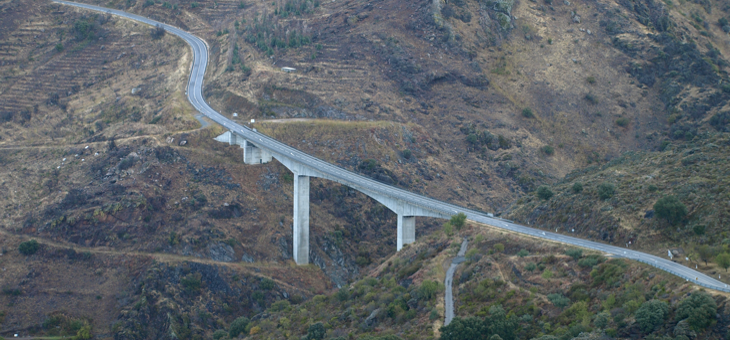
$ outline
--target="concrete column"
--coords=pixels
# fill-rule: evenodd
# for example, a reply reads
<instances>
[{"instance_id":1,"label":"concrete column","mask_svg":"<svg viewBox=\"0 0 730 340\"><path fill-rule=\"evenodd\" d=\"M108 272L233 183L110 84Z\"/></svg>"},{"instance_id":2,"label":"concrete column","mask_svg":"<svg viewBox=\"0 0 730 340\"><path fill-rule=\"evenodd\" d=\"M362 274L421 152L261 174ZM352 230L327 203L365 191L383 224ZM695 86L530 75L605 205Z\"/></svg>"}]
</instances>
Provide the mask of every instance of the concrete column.
<instances>
[{"instance_id":1,"label":"concrete column","mask_svg":"<svg viewBox=\"0 0 730 340\"><path fill-rule=\"evenodd\" d=\"M415 242L415 216L405 216L402 214L398 214L397 221L397 250L400 251L403 247L404 244L409 244Z\"/></svg>"},{"instance_id":2,"label":"concrete column","mask_svg":"<svg viewBox=\"0 0 730 340\"><path fill-rule=\"evenodd\" d=\"M243 152L244 164L262 164L267 163L272 161L272 155L268 152L255 146L254 144L244 140L242 148L243 148Z\"/></svg>"},{"instance_id":3,"label":"concrete column","mask_svg":"<svg viewBox=\"0 0 730 340\"><path fill-rule=\"evenodd\" d=\"M310 181L308 176L301 176L294 172L293 216L293 256L296 263L302 265L309 263L309 201Z\"/></svg>"}]
</instances>

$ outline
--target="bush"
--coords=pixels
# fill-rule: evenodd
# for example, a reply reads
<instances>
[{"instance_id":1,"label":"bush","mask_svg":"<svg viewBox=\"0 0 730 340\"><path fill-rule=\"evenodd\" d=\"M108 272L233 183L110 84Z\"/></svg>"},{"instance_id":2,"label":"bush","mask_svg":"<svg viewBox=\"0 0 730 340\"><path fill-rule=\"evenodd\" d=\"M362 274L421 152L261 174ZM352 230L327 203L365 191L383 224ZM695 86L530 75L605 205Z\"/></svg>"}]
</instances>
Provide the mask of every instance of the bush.
<instances>
[{"instance_id":1,"label":"bush","mask_svg":"<svg viewBox=\"0 0 730 340\"><path fill-rule=\"evenodd\" d=\"M244 333L246 328L250 322L249 318L243 317L239 317L233 321L230 326L229 331L229 336L232 338L238 337L240 333Z\"/></svg>"},{"instance_id":2,"label":"bush","mask_svg":"<svg viewBox=\"0 0 730 340\"><path fill-rule=\"evenodd\" d=\"M505 247L502 243L498 243L493 246L494 252L500 253L504 251Z\"/></svg>"},{"instance_id":3,"label":"bush","mask_svg":"<svg viewBox=\"0 0 730 340\"><path fill-rule=\"evenodd\" d=\"M447 237L451 237L453 234L453 228L451 224L451 223L448 222L443 225L443 229L444 233Z\"/></svg>"},{"instance_id":4,"label":"bush","mask_svg":"<svg viewBox=\"0 0 730 340\"><path fill-rule=\"evenodd\" d=\"M694 226L693 227L693 232L696 234L694 235L700 236L705 234L706 228L704 225L696 225Z\"/></svg>"},{"instance_id":5,"label":"bush","mask_svg":"<svg viewBox=\"0 0 730 340\"><path fill-rule=\"evenodd\" d=\"M438 282L429 280L425 280L421 285L418 290L421 297L427 300L430 300L436 297L436 295L441 291L441 286Z\"/></svg>"},{"instance_id":6,"label":"bush","mask_svg":"<svg viewBox=\"0 0 730 340\"><path fill-rule=\"evenodd\" d=\"M563 295L558 293L554 293L552 294L548 294L547 297L550 302L557 307L562 309L570 304L570 299L569 299Z\"/></svg>"},{"instance_id":7,"label":"bush","mask_svg":"<svg viewBox=\"0 0 730 340\"><path fill-rule=\"evenodd\" d=\"M604 283L608 286L611 286L618 282L623 274L623 268L619 265L612 263L603 263L597 268L592 271L590 275L593 279L593 285L596 286Z\"/></svg>"},{"instance_id":8,"label":"bush","mask_svg":"<svg viewBox=\"0 0 730 340\"><path fill-rule=\"evenodd\" d=\"M617 123L615 124L621 127L625 127L628 126L630 122L628 118L622 117L620 118L618 118L615 123Z\"/></svg>"},{"instance_id":9,"label":"bush","mask_svg":"<svg viewBox=\"0 0 730 340\"><path fill-rule=\"evenodd\" d=\"M37 241L33 239L32 240L20 243L19 247L18 248L19 252L24 255L31 255L35 254L38 250L39 249L39 245Z\"/></svg>"},{"instance_id":10,"label":"bush","mask_svg":"<svg viewBox=\"0 0 730 340\"><path fill-rule=\"evenodd\" d=\"M412 155L412 151L407 149L403 151L402 154L405 159L410 159Z\"/></svg>"},{"instance_id":11,"label":"bush","mask_svg":"<svg viewBox=\"0 0 730 340\"><path fill-rule=\"evenodd\" d=\"M726 253L721 253L723 254L719 254L715 259L715 262L721 267L727 271L730 266L730 254Z\"/></svg>"},{"instance_id":12,"label":"bush","mask_svg":"<svg viewBox=\"0 0 730 340\"><path fill-rule=\"evenodd\" d=\"M583 187L582 183L578 182L575 182L572 187L572 191L575 193L579 193L583 191Z\"/></svg>"},{"instance_id":13,"label":"bush","mask_svg":"<svg viewBox=\"0 0 730 340\"><path fill-rule=\"evenodd\" d=\"M597 314L595 319L594 321L594 325L599 328L604 329L608 325L610 314L605 312L604 312Z\"/></svg>"},{"instance_id":14,"label":"bush","mask_svg":"<svg viewBox=\"0 0 730 340\"><path fill-rule=\"evenodd\" d=\"M524 257L529 255L529 251L528 251L524 249L523 249L519 251L516 255L520 257Z\"/></svg>"},{"instance_id":15,"label":"bush","mask_svg":"<svg viewBox=\"0 0 730 340\"><path fill-rule=\"evenodd\" d=\"M592 76L590 76L586 78L586 80L590 85L591 83L591 85L596 83L596 78Z\"/></svg>"},{"instance_id":16,"label":"bush","mask_svg":"<svg viewBox=\"0 0 730 340\"><path fill-rule=\"evenodd\" d=\"M151 34L152 38L155 39L160 39L164 36L166 32L164 28L159 24L158 24L152 29Z\"/></svg>"},{"instance_id":17,"label":"bush","mask_svg":"<svg viewBox=\"0 0 730 340\"><path fill-rule=\"evenodd\" d=\"M534 118L534 113L531 108L524 108L522 111L522 115L527 118Z\"/></svg>"},{"instance_id":18,"label":"bush","mask_svg":"<svg viewBox=\"0 0 730 340\"><path fill-rule=\"evenodd\" d=\"M575 260L577 260L581 258L583 254L581 249L576 248L572 248L565 251L565 254L571 257Z\"/></svg>"},{"instance_id":19,"label":"bush","mask_svg":"<svg viewBox=\"0 0 730 340\"><path fill-rule=\"evenodd\" d=\"M589 93L585 95L585 99L590 103L594 105L598 104L599 101L597 97L591 93Z\"/></svg>"},{"instance_id":20,"label":"bush","mask_svg":"<svg viewBox=\"0 0 730 340\"><path fill-rule=\"evenodd\" d=\"M615 187L613 184L606 182L599 184L597 191L598 195L600 199L605 200L610 198L614 196L615 192Z\"/></svg>"},{"instance_id":21,"label":"bush","mask_svg":"<svg viewBox=\"0 0 730 340\"><path fill-rule=\"evenodd\" d=\"M536 268L537 267L535 263L531 262L526 264L525 269L526 270L530 272L534 271Z\"/></svg>"},{"instance_id":22,"label":"bush","mask_svg":"<svg viewBox=\"0 0 730 340\"><path fill-rule=\"evenodd\" d=\"M228 334L225 330L219 329L213 333L212 337L214 340L218 340L227 336Z\"/></svg>"},{"instance_id":23,"label":"bush","mask_svg":"<svg viewBox=\"0 0 730 340\"><path fill-rule=\"evenodd\" d=\"M553 272L549 269L545 269L542 274L541 277L544 279L548 280L552 278L553 276Z\"/></svg>"},{"instance_id":24,"label":"bush","mask_svg":"<svg viewBox=\"0 0 730 340\"><path fill-rule=\"evenodd\" d=\"M717 305L713 298L708 294L704 292L695 292L680 302L676 312L676 320L682 320L686 319L690 327L696 331L700 331L710 325L714 321L717 311Z\"/></svg>"},{"instance_id":25,"label":"bush","mask_svg":"<svg viewBox=\"0 0 730 340\"><path fill-rule=\"evenodd\" d=\"M55 50L58 52L62 52L64 48L64 47L62 43L59 43L55 45Z\"/></svg>"},{"instance_id":26,"label":"bush","mask_svg":"<svg viewBox=\"0 0 730 340\"><path fill-rule=\"evenodd\" d=\"M650 333L663 324L669 313L669 307L666 302L657 300L650 300L642 304L640 308L636 311L635 318L641 329L645 333Z\"/></svg>"},{"instance_id":27,"label":"bush","mask_svg":"<svg viewBox=\"0 0 730 340\"><path fill-rule=\"evenodd\" d=\"M548 200L555 194L546 186L539 186L537 190L537 196L542 199L544 200Z\"/></svg>"},{"instance_id":28,"label":"bush","mask_svg":"<svg viewBox=\"0 0 730 340\"><path fill-rule=\"evenodd\" d=\"M197 273L192 273L187 275L181 279L181 283L185 290L192 292L197 292L201 289L202 283L201 278L203 274Z\"/></svg>"},{"instance_id":29,"label":"bush","mask_svg":"<svg viewBox=\"0 0 730 340\"><path fill-rule=\"evenodd\" d=\"M307 333L307 340L323 340L326 334L326 330L324 326L320 321L309 326Z\"/></svg>"},{"instance_id":30,"label":"bush","mask_svg":"<svg viewBox=\"0 0 730 340\"><path fill-rule=\"evenodd\" d=\"M674 196L665 196L657 201L654 205L654 209L656 214L661 218L666 219L671 225L681 220L685 217L687 213L687 209L685 205L681 202Z\"/></svg>"},{"instance_id":31,"label":"bush","mask_svg":"<svg viewBox=\"0 0 730 340\"><path fill-rule=\"evenodd\" d=\"M264 278L261 280L260 287L261 289L265 290L269 290L273 289L275 285L274 281L268 278Z\"/></svg>"},{"instance_id":32,"label":"bush","mask_svg":"<svg viewBox=\"0 0 730 340\"><path fill-rule=\"evenodd\" d=\"M659 189L658 188L656 185L652 184L650 184L647 188L648 191L651 192L655 192Z\"/></svg>"},{"instance_id":33,"label":"bush","mask_svg":"<svg viewBox=\"0 0 730 340\"><path fill-rule=\"evenodd\" d=\"M542 152L549 156L553 155L554 153L554 147L553 147L549 145L546 145L541 148L541 150Z\"/></svg>"}]
</instances>

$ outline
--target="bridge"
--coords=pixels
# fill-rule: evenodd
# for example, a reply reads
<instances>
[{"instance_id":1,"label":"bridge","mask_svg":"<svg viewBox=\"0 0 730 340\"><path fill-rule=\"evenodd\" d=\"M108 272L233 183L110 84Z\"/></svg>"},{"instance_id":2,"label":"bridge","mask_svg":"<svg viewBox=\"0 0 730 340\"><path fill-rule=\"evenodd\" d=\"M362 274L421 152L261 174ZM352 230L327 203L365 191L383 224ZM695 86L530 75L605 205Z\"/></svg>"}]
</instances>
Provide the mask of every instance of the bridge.
<instances>
[{"instance_id":1,"label":"bridge","mask_svg":"<svg viewBox=\"0 0 730 340\"><path fill-rule=\"evenodd\" d=\"M52 0L57 3L115 15L154 26L160 25L168 32L179 37L189 44L193 52L194 60L190 70L187 95L190 102L198 111L228 130L216 140L243 147L244 162L248 164L262 164L275 158L294 173L294 259L299 264L309 263L309 177L325 178L353 188L373 198L398 214L398 251L404 245L415 241L415 216L429 216L447 218L463 211L469 220L529 236L603 252L615 257L621 257L642 262L668 272L704 287L730 293L728 285L703 273L661 257L642 252L524 226L486 214L396 188L338 167L316 158L247 127L241 126L212 109L205 101L202 94L204 76L208 62L208 47L204 40L176 27L123 11L96 6L60 0Z\"/></svg>"}]
</instances>

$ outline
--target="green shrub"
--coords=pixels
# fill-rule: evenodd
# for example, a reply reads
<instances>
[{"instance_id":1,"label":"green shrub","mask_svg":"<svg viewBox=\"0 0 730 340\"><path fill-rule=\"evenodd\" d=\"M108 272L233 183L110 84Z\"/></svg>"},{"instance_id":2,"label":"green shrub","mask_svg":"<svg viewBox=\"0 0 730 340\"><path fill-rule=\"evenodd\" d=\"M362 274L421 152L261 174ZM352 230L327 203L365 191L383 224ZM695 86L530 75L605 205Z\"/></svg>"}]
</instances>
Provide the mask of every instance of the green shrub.
<instances>
[{"instance_id":1,"label":"green shrub","mask_svg":"<svg viewBox=\"0 0 730 340\"><path fill-rule=\"evenodd\" d=\"M201 290L202 284L202 274L198 273L192 273L187 275L181 279L181 283L185 290L192 292L197 292Z\"/></svg>"},{"instance_id":2,"label":"green shrub","mask_svg":"<svg viewBox=\"0 0 730 340\"><path fill-rule=\"evenodd\" d=\"M219 329L213 333L212 337L214 340L218 340L227 336L228 334L225 330Z\"/></svg>"},{"instance_id":3,"label":"green shrub","mask_svg":"<svg viewBox=\"0 0 730 340\"><path fill-rule=\"evenodd\" d=\"M537 267L535 263L531 262L525 265L525 270L529 271L530 272L534 271L536 268Z\"/></svg>"},{"instance_id":4,"label":"green shrub","mask_svg":"<svg viewBox=\"0 0 730 340\"><path fill-rule=\"evenodd\" d=\"M464 226L467 216L462 212L458 213L458 214L451 216L449 223L454 226L457 230L459 230Z\"/></svg>"},{"instance_id":5,"label":"green shrub","mask_svg":"<svg viewBox=\"0 0 730 340\"><path fill-rule=\"evenodd\" d=\"M537 196L542 199L545 200L549 200L554 194L550 189L549 187L545 186L539 186L537 190Z\"/></svg>"},{"instance_id":6,"label":"green shrub","mask_svg":"<svg viewBox=\"0 0 730 340\"><path fill-rule=\"evenodd\" d=\"M570 299L561 294L557 293L552 293L554 294L548 294L547 297L550 302L554 305L559 308L563 308L569 305L570 303Z\"/></svg>"},{"instance_id":7,"label":"green shrub","mask_svg":"<svg viewBox=\"0 0 730 340\"><path fill-rule=\"evenodd\" d=\"M502 243L496 243L498 244L494 244L493 249L495 252L500 253L504 251L505 247Z\"/></svg>"},{"instance_id":8,"label":"green shrub","mask_svg":"<svg viewBox=\"0 0 730 340\"><path fill-rule=\"evenodd\" d=\"M407 149L402 152L404 158L406 159L410 159L412 155L412 151Z\"/></svg>"},{"instance_id":9,"label":"green shrub","mask_svg":"<svg viewBox=\"0 0 730 340\"><path fill-rule=\"evenodd\" d=\"M18 249L21 254L26 255L31 255L35 254L38 250L39 249L39 245L37 241L33 239L32 240L20 243Z\"/></svg>"},{"instance_id":10,"label":"green shrub","mask_svg":"<svg viewBox=\"0 0 730 340\"><path fill-rule=\"evenodd\" d=\"M531 108L527 107L529 108L524 108L522 111L522 115L527 118L534 118L534 113Z\"/></svg>"},{"instance_id":11,"label":"green shrub","mask_svg":"<svg viewBox=\"0 0 730 340\"><path fill-rule=\"evenodd\" d=\"M307 340L323 340L326 334L326 330L324 326L320 321L309 326L308 330L307 331Z\"/></svg>"},{"instance_id":12,"label":"green shrub","mask_svg":"<svg viewBox=\"0 0 730 340\"><path fill-rule=\"evenodd\" d=\"M274 281L268 278L264 278L261 280L260 287L261 289L265 290L269 290L273 289L275 285Z\"/></svg>"},{"instance_id":13,"label":"green shrub","mask_svg":"<svg viewBox=\"0 0 730 340\"><path fill-rule=\"evenodd\" d=\"M62 43L59 43L55 45L55 50L58 52L62 52L64 48L64 47Z\"/></svg>"},{"instance_id":14,"label":"green shrub","mask_svg":"<svg viewBox=\"0 0 730 340\"><path fill-rule=\"evenodd\" d=\"M597 192L600 199L605 200L610 198L614 196L615 192L615 187L612 183L604 182L599 185L597 189Z\"/></svg>"},{"instance_id":15,"label":"green shrub","mask_svg":"<svg viewBox=\"0 0 730 340\"><path fill-rule=\"evenodd\" d=\"M726 253L721 253L715 258L715 262L721 267L727 271L730 266L730 254Z\"/></svg>"},{"instance_id":16,"label":"green shrub","mask_svg":"<svg viewBox=\"0 0 730 340\"><path fill-rule=\"evenodd\" d=\"M645 333L650 333L662 325L663 325L665 320L669 313L669 307L666 302L657 300L650 300L642 304L640 308L636 311L635 318L641 329Z\"/></svg>"},{"instance_id":17,"label":"green shrub","mask_svg":"<svg viewBox=\"0 0 730 340\"><path fill-rule=\"evenodd\" d=\"M549 269L545 269L542 274L541 277L548 280L552 278L553 276L553 272Z\"/></svg>"},{"instance_id":18,"label":"green shrub","mask_svg":"<svg viewBox=\"0 0 730 340\"><path fill-rule=\"evenodd\" d=\"M542 152L549 156L553 155L554 153L554 147L553 147L549 145L546 145L541 148L541 150Z\"/></svg>"},{"instance_id":19,"label":"green shrub","mask_svg":"<svg viewBox=\"0 0 730 340\"><path fill-rule=\"evenodd\" d=\"M591 272L591 276L593 279L593 285L597 286L601 284L605 284L609 287L620 281L623 274L623 268L619 265L612 263L602 263L599 267L595 269Z\"/></svg>"},{"instance_id":20,"label":"green shrub","mask_svg":"<svg viewBox=\"0 0 730 340\"><path fill-rule=\"evenodd\" d=\"M674 196L665 196L657 201L654 205L654 209L657 215L658 216L667 220L670 224L674 224L682 220L686 216L687 212L687 208L679 199Z\"/></svg>"},{"instance_id":21,"label":"green shrub","mask_svg":"<svg viewBox=\"0 0 730 340\"><path fill-rule=\"evenodd\" d=\"M575 193L579 193L583 191L583 187L582 183L578 182L575 182L572 187L572 191Z\"/></svg>"},{"instance_id":22,"label":"green shrub","mask_svg":"<svg viewBox=\"0 0 730 340\"><path fill-rule=\"evenodd\" d=\"M592 76L590 76L586 78L586 81L590 84L592 85L596 83L596 78Z\"/></svg>"},{"instance_id":23,"label":"green shrub","mask_svg":"<svg viewBox=\"0 0 730 340\"><path fill-rule=\"evenodd\" d=\"M440 291L442 287L438 282L429 280L425 280L421 285L418 290L421 297L427 300L431 300L431 299L435 298Z\"/></svg>"},{"instance_id":24,"label":"green shrub","mask_svg":"<svg viewBox=\"0 0 730 340\"><path fill-rule=\"evenodd\" d=\"M610 314L605 312L604 312L597 314L595 319L594 321L594 325L599 328L604 329L608 325Z\"/></svg>"},{"instance_id":25,"label":"green shrub","mask_svg":"<svg viewBox=\"0 0 730 340\"><path fill-rule=\"evenodd\" d=\"M599 101L597 97L591 93L589 93L585 95L585 99L590 103L594 105L598 104Z\"/></svg>"},{"instance_id":26,"label":"green shrub","mask_svg":"<svg viewBox=\"0 0 730 340\"><path fill-rule=\"evenodd\" d=\"M199 3L195 2L192 2L190 6L192 7L190 8L194 8L192 9L199 7Z\"/></svg>"},{"instance_id":27,"label":"green shrub","mask_svg":"<svg viewBox=\"0 0 730 340\"><path fill-rule=\"evenodd\" d=\"M695 234L696 235L700 236L705 234L706 228L704 225L696 225L694 226L693 227L693 231Z\"/></svg>"},{"instance_id":28,"label":"green shrub","mask_svg":"<svg viewBox=\"0 0 730 340\"><path fill-rule=\"evenodd\" d=\"M676 320L682 320L686 319L691 328L696 331L700 331L712 324L715 319L717 311L717 305L713 298L708 294L704 292L693 292L690 296L681 301L676 311Z\"/></svg>"},{"instance_id":29,"label":"green shrub","mask_svg":"<svg viewBox=\"0 0 730 340\"><path fill-rule=\"evenodd\" d=\"M583 253L582 249L576 248L572 248L565 251L565 254L571 257L575 260L577 260L581 258L583 254Z\"/></svg>"},{"instance_id":30,"label":"green shrub","mask_svg":"<svg viewBox=\"0 0 730 340\"><path fill-rule=\"evenodd\" d=\"M524 257L529 255L529 251L525 250L526 249L521 249L516 255L520 257Z\"/></svg>"},{"instance_id":31,"label":"green shrub","mask_svg":"<svg viewBox=\"0 0 730 340\"><path fill-rule=\"evenodd\" d=\"M233 321L230 326L229 331L229 335L232 339L233 338L240 336L238 335L245 332L246 328L250 322L249 318L243 317L239 317Z\"/></svg>"},{"instance_id":32,"label":"green shrub","mask_svg":"<svg viewBox=\"0 0 730 340\"><path fill-rule=\"evenodd\" d=\"M443 229L444 233L447 237L451 237L453 234L453 228L451 224L451 223L448 222L443 225Z\"/></svg>"},{"instance_id":33,"label":"green shrub","mask_svg":"<svg viewBox=\"0 0 730 340\"><path fill-rule=\"evenodd\" d=\"M659 189L658 188L656 185L652 184L650 184L647 188L648 191L651 192L655 192Z\"/></svg>"},{"instance_id":34,"label":"green shrub","mask_svg":"<svg viewBox=\"0 0 730 340\"><path fill-rule=\"evenodd\" d=\"M628 126L630 122L628 118L622 117L620 118L618 118L615 123L617 123L615 124L621 127L625 127Z\"/></svg>"}]
</instances>

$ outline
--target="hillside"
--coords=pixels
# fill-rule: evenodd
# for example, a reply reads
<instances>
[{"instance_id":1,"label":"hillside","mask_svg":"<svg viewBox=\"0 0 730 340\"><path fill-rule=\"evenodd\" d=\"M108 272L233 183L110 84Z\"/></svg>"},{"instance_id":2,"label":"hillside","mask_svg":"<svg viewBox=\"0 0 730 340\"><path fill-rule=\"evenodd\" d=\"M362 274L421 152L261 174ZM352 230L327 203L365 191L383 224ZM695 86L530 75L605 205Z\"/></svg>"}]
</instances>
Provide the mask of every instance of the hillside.
<instances>
[{"instance_id":1,"label":"hillside","mask_svg":"<svg viewBox=\"0 0 730 340\"><path fill-rule=\"evenodd\" d=\"M211 55L204 92L213 107L268 134L315 156L392 185L529 224L619 245L629 245L662 256L669 249L710 275L723 274L718 257L728 253L725 228L728 131L728 4L719 1L621 0L554 1L468 0L435 1L83 0L89 3L122 9L181 27L207 40ZM423 280L441 281L457 241L440 233L442 220L418 218L418 243L395 255L395 215L377 202L349 188L320 179L311 180L311 266L296 267L291 260L291 175L278 161L259 166L242 165L241 150L212 140L224 130L216 126L202 128L184 94L191 53L181 40L154 28L41 0L0 0L0 192L0 266L8 272L0 277L0 336L16 330L37 335L73 335L88 325L99 339L209 338L219 329L229 330L239 316L254 319L244 330L253 338L301 338L313 323L321 322L330 337L397 335L402 338L437 338L444 311L441 292L420 296ZM633 338L649 336L635 322L639 306L653 298L668 302L667 312L653 334L706 338L725 337L728 323L724 297L715 295L717 322L687 331L678 306L694 288L649 267L592 254L570 260L564 248L472 227L462 232L477 250L459 272L458 316L500 316L517 322L516 338L602 336ZM670 221L653 205L669 195L686 207L686 213ZM34 239L41 245L35 254L21 255L19 244ZM611 314L605 326L595 324L602 311ZM298 69L293 74L280 71L284 65Z\"/></svg>"}]
</instances>

